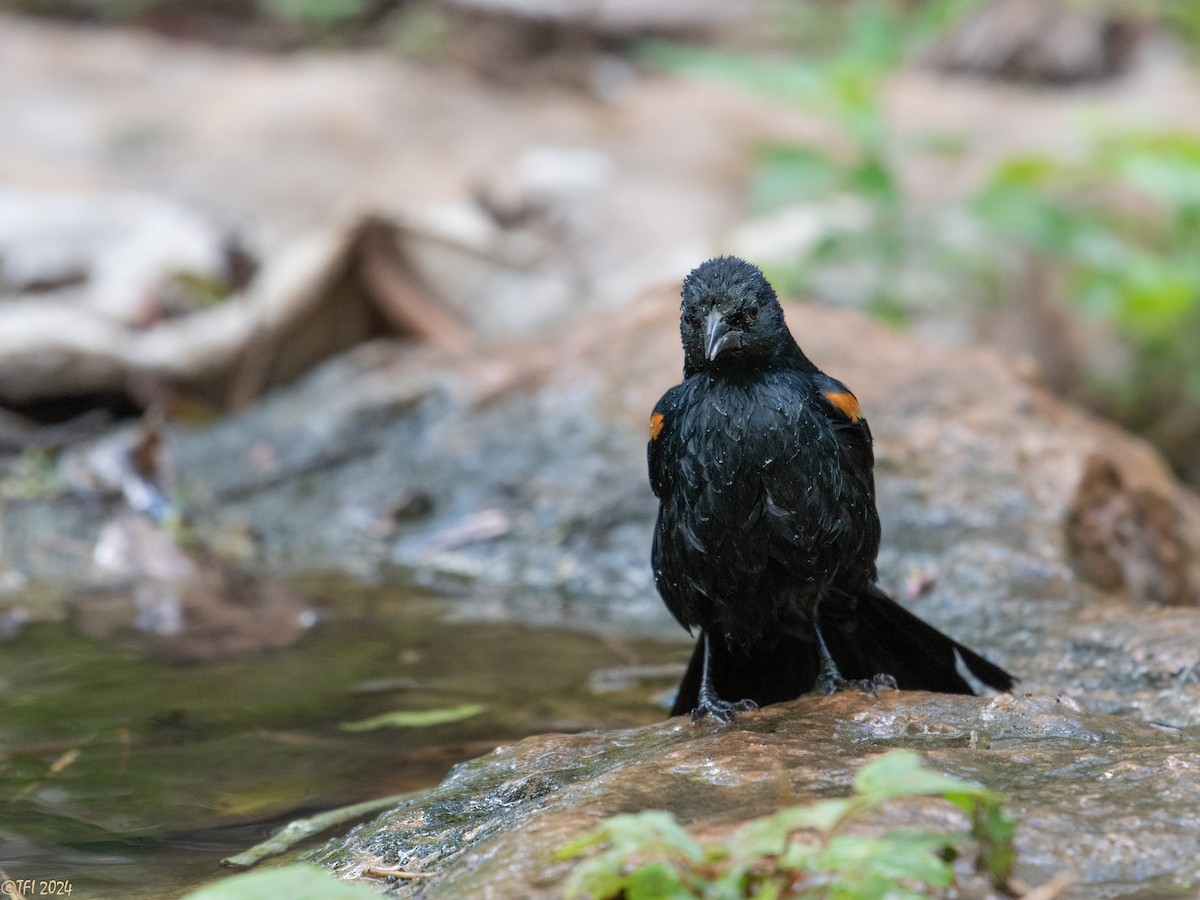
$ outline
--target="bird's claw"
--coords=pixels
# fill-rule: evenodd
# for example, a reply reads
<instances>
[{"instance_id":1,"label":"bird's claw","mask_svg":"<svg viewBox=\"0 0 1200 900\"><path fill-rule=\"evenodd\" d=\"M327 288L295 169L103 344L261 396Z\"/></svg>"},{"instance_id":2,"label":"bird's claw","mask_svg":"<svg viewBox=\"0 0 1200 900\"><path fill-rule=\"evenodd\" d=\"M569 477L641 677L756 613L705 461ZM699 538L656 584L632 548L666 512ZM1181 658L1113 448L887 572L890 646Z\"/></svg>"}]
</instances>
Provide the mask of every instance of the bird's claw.
<instances>
[{"instance_id":1,"label":"bird's claw","mask_svg":"<svg viewBox=\"0 0 1200 900\"><path fill-rule=\"evenodd\" d=\"M715 699L702 699L697 707L691 712L691 721L695 723L706 716L710 716L719 722L726 724L735 720L738 713L759 709L758 703L750 699L746 699L734 702L723 701Z\"/></svg>"},{"instance_id":2,"label":"bird's claw","mask_svg":"<svg viewBox=\"0 0 1200 900\"><path fill-rule=\"evenodd\" d=\"M876 690L880 689L893 690L899 690L898 683L894 676L886 673L877 673L871 680Z\"/></svg>"},{"instance_id":3,"label":"bird's claw","mask_svg":"<svg viewBox=\"0 0 1200 900\"><path fill-rule=\"evenodd\" d=\"M817 692L826 696L845 691L856 691L870 694L876 698L879 689L898 690L897 680L889 674L881 673L876 675L869 679L846 679L835 673L825 673L818 679Z\"/></svg>"}]
</instances>

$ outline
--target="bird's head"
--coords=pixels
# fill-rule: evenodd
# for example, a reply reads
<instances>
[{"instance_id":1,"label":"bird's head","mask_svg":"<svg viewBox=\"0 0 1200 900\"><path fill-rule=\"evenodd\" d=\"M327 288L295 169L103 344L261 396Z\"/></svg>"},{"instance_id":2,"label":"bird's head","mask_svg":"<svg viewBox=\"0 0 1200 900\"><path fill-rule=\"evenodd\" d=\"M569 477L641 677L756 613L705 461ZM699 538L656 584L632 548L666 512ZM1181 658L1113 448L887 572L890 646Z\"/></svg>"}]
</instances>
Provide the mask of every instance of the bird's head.
<instances>
[{"instance_id":1,"label":"bird's head","mask_svg":"<svg viewBox=\"0 0 1200 900\"><path fill-rule=\"evenodd\" d=\"M686 374L709 370L732 370L762 367L795 346L783 318L783 313L774 291L759 268L738 258L726 256L708 260L693 270L683 282L681 313L681 336L684 349Z\"/></svg>"}]
</instances>

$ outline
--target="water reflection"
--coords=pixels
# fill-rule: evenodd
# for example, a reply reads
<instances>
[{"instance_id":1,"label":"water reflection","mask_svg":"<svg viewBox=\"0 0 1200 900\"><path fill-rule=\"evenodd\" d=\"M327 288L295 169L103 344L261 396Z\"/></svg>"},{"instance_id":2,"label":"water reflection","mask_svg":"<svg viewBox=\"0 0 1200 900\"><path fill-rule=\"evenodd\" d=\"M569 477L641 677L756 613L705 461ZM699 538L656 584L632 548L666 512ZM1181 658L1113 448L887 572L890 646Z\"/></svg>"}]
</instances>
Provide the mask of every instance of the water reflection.
<instances>
[{"instance_id":1,"label":"water reflection","mask_svg":"<svg viewBox=\"0 0 1200 900\"><path fill-rule=\"evenodd\" d=\"M538 732L633 725L662 718L656 697L677 679L686 648L636 640L599 640L594 636L504 623L463 621L461 601L338 585L309 585L296 588L324 611L322 621L292 646L253 656L192 664L147 656L124 641L87 636L68 622L28 623L0 641L0 828L2 865L12 878L71 879L75 897L164 897L219 874L218 860L251 845L296 815L434 784L458 761L484 753L499 743ZM453 712L480 703L483 711L437 725L416 719L356 732L339 727L397 711ZM612 669L634 673L623 682L596 690L594 673Z\"/></svg>"}]
</instances>

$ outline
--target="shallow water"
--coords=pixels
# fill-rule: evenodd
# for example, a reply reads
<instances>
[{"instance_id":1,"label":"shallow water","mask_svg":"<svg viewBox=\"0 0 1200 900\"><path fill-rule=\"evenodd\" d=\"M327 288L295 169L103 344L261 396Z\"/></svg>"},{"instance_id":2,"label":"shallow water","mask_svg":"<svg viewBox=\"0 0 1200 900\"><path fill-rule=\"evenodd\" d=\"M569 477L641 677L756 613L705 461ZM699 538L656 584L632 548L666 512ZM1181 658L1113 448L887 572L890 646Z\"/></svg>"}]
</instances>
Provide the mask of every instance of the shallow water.
<instances>
[{"instance_id":1,"label":"shallow water","mask_svg":"<svg viewBox=\"0 0 1200 900\"><path fill-rule=\"evenodd\" d=\"M223 873L218 861L261 840L286 821L303 814L436 784L455 763L527 734L627 726L662 719L661 698L677 677L686 649L674 645L470 620L470 601L326 584L299 589L323 597L324 618L293 647L250 658L199 664L172 663L82 635L68 622L36 623L0 641L0 864L10 878L70 881L74 897L171 897ZM444 709L482 703L483 711L458 723L349 732L339 726L388 712Z\"/></svg>"}]
</instances>

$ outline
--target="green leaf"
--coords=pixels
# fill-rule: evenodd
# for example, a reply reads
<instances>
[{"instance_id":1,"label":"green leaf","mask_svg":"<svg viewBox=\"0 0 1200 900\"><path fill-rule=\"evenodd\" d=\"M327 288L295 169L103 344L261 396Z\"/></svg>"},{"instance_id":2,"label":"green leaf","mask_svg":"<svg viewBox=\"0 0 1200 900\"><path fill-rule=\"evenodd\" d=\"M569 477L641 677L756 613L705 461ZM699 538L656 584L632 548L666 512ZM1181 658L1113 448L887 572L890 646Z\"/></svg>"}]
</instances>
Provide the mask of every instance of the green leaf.
<instances>
[{"instance_id":1,"label":"green leaf","mask_svg":"<svg viewBox=\"0 0 1200 900\"><path fill-rule=\"evenodd\" d=\"M1176 324L1200 299L1200 278L1191 260L1178 261L1143 253L1131 258L1121 273L1122 302L1120 308L1120 317L1137 334L1150 335L1174 328Z\"/></svg>"},{"instance_id":2,"label":"green leaf","mask_svg":"<svg viewBox=\"0 0 1200 900\"><path fill-rule=\"evenodd\" d=\"M953 867L942 858L952 844L947 835L915 831L895 831L878 838L855 835L836 835L831 839L827 848L813 862L822 870L836 872L851 880L863 877L891 882L914 881L936 888L947 888L953 881Z\"/></svg>"},{"instance_id":3,"label":"green leaf","mask_svg":"<svg viewBox=\"0 0 1200 900\"><path fill-rule=\"evenodd\" d=\"M640 813L616 815L604 821L599 827L562 847L554 854L557 859L574 859L593 847L603 847L599 854L580 863L568 878L564 891L567 898L587 896L596 900L617 896L631 889L632 883L649 867L658 867L658 871L647 874L643 887L647 890L653 885L683 884L678 872L667 860L672 856L681 863L693 866L706 858L704 850L668 811L648 810ZM631 859L651 861L627 871ZM677 892L662 895L668 897L691 895Z\"/></svg>"},{"instance_id":4,"label":"green leaf","mask_svg":"<svg viewBox=\"0 0 1200 900\"><path fill-rule=\"evenodd\" d=\"M625 861L620 854L608 852L580 863L569 877L564 886L564 897L568 900L576 898L586 897L590 900L605 900L619 896L626 885L628 876L625 871Z\"/></svg>"},{"instance_id":5,"label":"green leaf","mask_svg":"<svg viewBox=\"0 0 1200 900\"><path fill-rule=\"evenodd\" d=\"M980 844L979 858L984 868L997 884L1003 885L1007 882L1015 859L1015 847L1014 842L1015 824L998 803L990 803L977 808L974 818L972 834Z\"/></svg>"},{"instance_id":6,"label":"green leaf","mask_svg":"<svg viewBox=\"0 0 1200 900\"><path fill-rule=\"evenodd\" d=\"M767 148L760 154L761 164L750 194L751 205L757 210L764 211L826 194L842 185L846 179L846 169L817 148L800 145L775 145Z\"/></svg>"},{"instance_id":7,"label":"green leaf","mask_svg":"<svg viewBox=\"0 0 1200 900\"><path fill-rule=\"evenodd\" d=\"M695 896L686 885L677 870L663 861L655 861L631 873L624 884L624 895L627 900L684 900Z\"/></svg>"},{"instance_id":8,"label":"green leaf","mask_svg":"<svg viewBox=\"0 0 1200 900\"><path fill-rule=\"evenodd\" d=\"M1004 187L1045 187L1056 179L1061 179L1065 173L1064 165L1049 156L1019 155L1007 159L997 167L990 180L992 185Z\"/></svg>"},{"instance_id":9,"label":"green leaf","mask_svg":"<svg viewBox=\"0 0 1200 900\"><path fill-rule=\"evenodd\" d=\"M870 5L859 9L851 21L851 31L837 58L844 68L852 68L862 71L884 72L900 65L903 61L906 49L904 40L897 40L900 23L890 11L880 5Z\"/></svg>"},{"instance_id":10,"label":"green leaf","mask_svg":"<svg viewBox=\"0 0 1200 900\"><path fill-rule=\"evenodd\" d=\"M314 865L297 864L277 868L245 873L222 879L186 894L181 900L261 900L265 898L286 898L290 900L378 900L379 894L370 888L337 879L326 870Z\"/></svg>"},{"instance_id":11,"label":"green leaf","mask_svg":"<svg viewBox=\"0 0 1200 900\"><path fill-rule=\"evenodd\" d=\"M415 711L395 711L374 716L363 720L340 723L339 728L344 731L353 732L362 732L387 727L427 727L461 721L476 716L487 708L482 704L465 704L459 706L439 709Z\"/></svg>"},{"instance_id":12,"label":"green leaf","mask_svg":"<svg viewBox=\"0 0 1200 900\"><path fill-rule=\"evenodd\" d=\"M792 806L770 815L747 822L732 833L727 843L728 851L734 858L783 853L790 834L802 829L809 829L819 832L827 832L845 815L850 806L850 800L837 799L824 801L808 806Z\"/></svg>"},{"instance_id":13,"label":"green leaf","mask_svg":"<svg viewBox=\"0 0 1200 900\"><path fill-rule=\"evenodd\" d=\"M793 102L808 103L821 103L825 92L825 81L818 67L799 60L765 60L742 53L706 49L657 40L646 40L638 43L638 55L643 61L670 71L733 84L760 94Z\"/></svg>"},{"instance_id":14,"label":"green leaf","mask_svg":"<svg viewBox=\"0 0 1200 900\"><path fill-rule=\"evenodd\" d=\"M264 0L268 11L274 16L312 26L330 26L339 25L364 15L369 7L369 0Z\"/></svg>"},{"instance_id":15,"label":"green leaf","mask_svg":"<svg viewBox=\"0 0 1200 900\"><path fill-rule=\"evenodd\" d=\"M1168 131L1164 132L1137 132L1115 135L1101 141L1092 164L1104 174L1114 177L1143 191L1168 207L1200 204L1200 137L1189 133Z\"/></svg>"},{"instance_id":16,"label":"green leaf","mask_svg":"<svg viewBox=\"0 0 1200 900\"><path fill-rule=\"evenodd\" d=\"M900 203L900 192L894 176L884 160L877 157L871 157L864 160L852 173L850 182L851 186L875 201L896 204Z\"/></svg>"},{"instance_id":17,"label":"green leaf","mask_svg":"<svg viewBox=\"0 0 1200 900\"><path fill-rule=\"evenodd\" d=\"M896 750L888 753L863 766L854 779L855 790L874 806L893 799L914 795L940 795L969 812L978 801L995 802L999 796L986 787L945 775L925 765L917 753L906 750Z\"/></svg>"},{"instance_id":18,"label":"green leaf","mask_svg":"<svg viewBox=\"0 0 1200 900\"><path fill-rule=\"evenodd\" d=\"M907 780L923 769L923 763L919 755L909 750L896 750L885 754L861 767L854 778L854 791L874 803L904 795L907 791Z\"/></svg>"},{"instance_id":19,"label":"green leaf","mask_svg":"<svg viewBox=\"0 0 1200 900\"><path fill-rule=\"evenodd\" d=\"M681 827L672 814L664 810L647 810L637 813L616 815L607 819L597 828L582 835L556 851L556 859L569 859L594 846L604 845L625 851L635 852L650 847L669 850L691 861L704 859L704 851L685 828Z\"/></svg>"}]
</instances>

